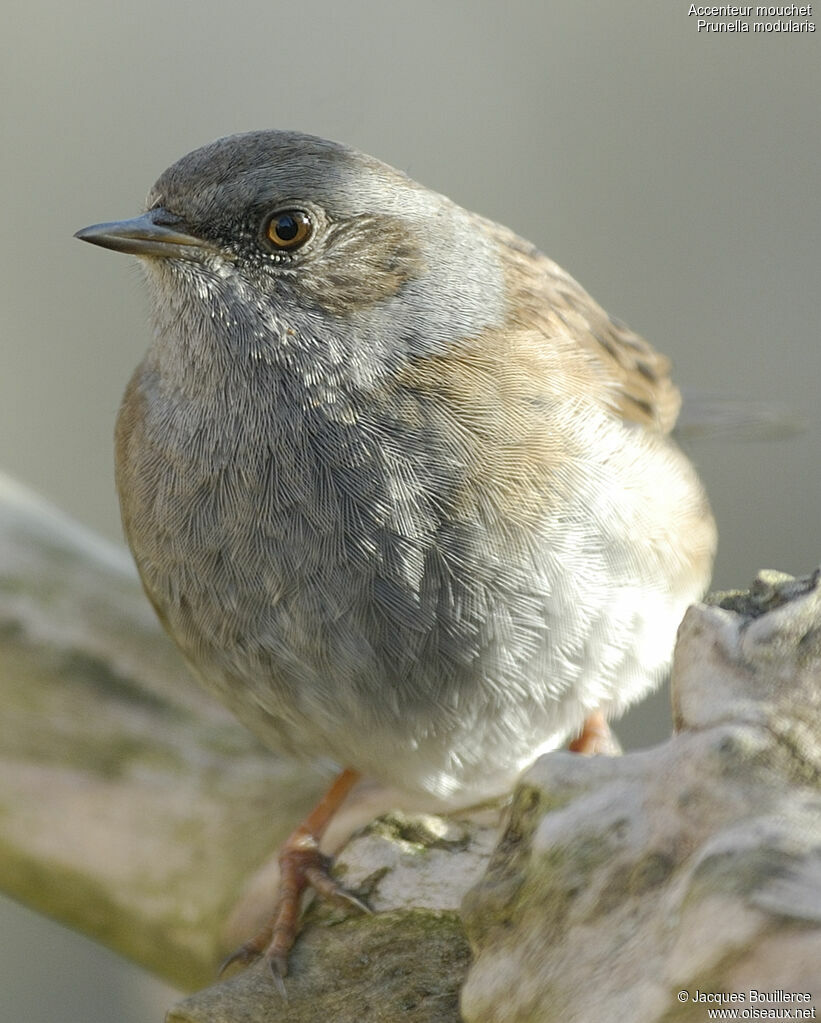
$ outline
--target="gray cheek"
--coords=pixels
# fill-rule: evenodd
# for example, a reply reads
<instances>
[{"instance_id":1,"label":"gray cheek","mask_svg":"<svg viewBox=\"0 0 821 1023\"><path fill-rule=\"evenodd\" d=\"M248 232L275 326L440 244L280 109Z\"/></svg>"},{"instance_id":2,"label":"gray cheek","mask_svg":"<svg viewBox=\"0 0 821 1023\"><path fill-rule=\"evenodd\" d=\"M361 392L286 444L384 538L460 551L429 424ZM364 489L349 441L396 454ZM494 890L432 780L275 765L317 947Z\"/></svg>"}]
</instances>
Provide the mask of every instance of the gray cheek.
<instances>
[{"instance_id":1,"label":"gray cheek","mask_svg":"<svg viewBox=\"0 0 821 1023\"><path fill-rule=\"evenodd\" d=\"M406 292L411 305L423 309L427 322L426 336L419 339L419 355L437 350L439 340L455 341L476 336L487 328L501 326L506 317L506 304L504 278L496 243L461 208L453 207L449 212L447 225L437 224L438 243L434 238L427 247L426 256L429 272L426 279L409 282Z\"/></svg>"},{"instance_id":2,"label":"gray cheek","mask_svg":"<svg viewBox=\"0 0 821 1023\"><path fill-rule=\"evenodd\" d=\"M406 282L396 296L372 310L369 324L361 326L361 333L374 339L378 350L383 350L389 360L392 352L402 358L417 358L446 353L461 343L477 337L486 329L502 326L507 317L508 307L505 292L504 276L495 242L473 224L459 222L464 212L456 208L451 216L452 230L445 230L441 223L437 223L437 236L426 244L424 252L425 271L419 276Z\"/></svg>"}]
</instances>

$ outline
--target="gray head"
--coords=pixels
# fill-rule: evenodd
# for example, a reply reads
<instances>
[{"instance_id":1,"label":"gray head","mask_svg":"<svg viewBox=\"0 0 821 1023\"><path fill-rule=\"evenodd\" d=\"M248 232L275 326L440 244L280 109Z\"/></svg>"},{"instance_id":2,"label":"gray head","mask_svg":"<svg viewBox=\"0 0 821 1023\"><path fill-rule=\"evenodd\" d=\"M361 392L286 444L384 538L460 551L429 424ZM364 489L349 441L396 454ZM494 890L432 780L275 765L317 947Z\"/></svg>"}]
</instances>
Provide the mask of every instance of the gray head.
<instances>
[{"instance_id":1,"label":"gray head","mask_svg":"<svg viewBox=\"0 0 821 1023\"><path fill-rule=\"evenodd\" d=\"M322 362L329 346L361 378L373 379L408 355L430 353L500 322L504 317L502 275L495 246L479 220L445 198L422 187L391 167L341 144L294 132L265 131L229 136L188 154L162 174L148 196L146 212L133 220L97 225L77 233L81 239L143 257L152 287L159 337L177 336L198 348L229 345L222 357L236 358L248 354L271 362L293 347L295 337Z\"/></svg>"}]
</instances>

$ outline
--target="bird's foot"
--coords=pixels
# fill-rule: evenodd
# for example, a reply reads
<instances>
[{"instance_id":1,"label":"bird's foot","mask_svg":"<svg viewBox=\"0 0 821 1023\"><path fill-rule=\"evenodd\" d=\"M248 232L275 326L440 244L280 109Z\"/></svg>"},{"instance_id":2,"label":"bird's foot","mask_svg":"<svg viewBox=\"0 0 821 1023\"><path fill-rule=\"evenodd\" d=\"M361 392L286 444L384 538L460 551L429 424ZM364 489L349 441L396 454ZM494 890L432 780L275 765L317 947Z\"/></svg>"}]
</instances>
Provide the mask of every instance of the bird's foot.
<instances>
[{"instance_id":1,"label":"bird's foot","mask_svg":"<svg viewBox=\"0 0 821 1023\"><path fill-rule=\"evenodd\" d=\"M275 983L284 998L286 994L283 978L287 975L289 954L299 930L300 909L303 892L310 886L325 900L360 912L371 913L370 908L354 894L348 891L330 875L333 858L320 851L319 842L331 817L359 777L354 771L344 771L338 777L317 807L283 844L278 857L280 876L276 907L268 923L255 935L241 946L221 964L220 974L236 963L246 966L261 958L268 964Z\"/></svg>"},{"instance_id":2,"label":"bird's foot","mask_svg":"<svg viewBox=\"0 0 821 1023\"><path fill-rule=\"evenodd\" d=\"M314 837L301 833L299 828L284 845L279 855L280 881L277 905L271 918L265 926L224 961L220 973L237 963L246 966L261 958L268 964L276 986L285 995L283 979L287 974L289 954L299 930L300 909L303 892L309 887L313 888L323 899L359 912L370 913L370 909L362 900L339 884L331 875L332 858L321 852Z\"/></svg>"},{"instance_id":3,"label":"bird's foot","mask_svg":"<svg viewBox=\"0 0 821 1023\"><path fill-rule=\"evenodd\" d=\"M568 745L570 751L588 755L617 755L622 752L619 742L613 734L602 712L597 710L586 717L581 734Z\"/></svg>"}]
</instances>

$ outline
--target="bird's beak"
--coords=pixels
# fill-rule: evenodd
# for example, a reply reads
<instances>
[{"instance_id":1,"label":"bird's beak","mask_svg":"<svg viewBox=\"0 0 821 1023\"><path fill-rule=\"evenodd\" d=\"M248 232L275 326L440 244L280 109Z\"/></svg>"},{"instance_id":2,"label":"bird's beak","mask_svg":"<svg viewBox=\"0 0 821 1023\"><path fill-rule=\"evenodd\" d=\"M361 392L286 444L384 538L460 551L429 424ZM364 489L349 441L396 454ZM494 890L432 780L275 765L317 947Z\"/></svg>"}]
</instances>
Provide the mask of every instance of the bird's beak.
<instances>
[{"instance_id":1,"label":"bird's beak","mask_svg":"<svg viewBox=\"0 0 821 1023\"><path fill-rule=\"evenodd\" d=\"M201 260L208 254L219 251L213 244L186 231L184 221L159 207L132 219L93 225L77 231L74 237L102 247L139 256Z\"/></svg>"}]
</instances>

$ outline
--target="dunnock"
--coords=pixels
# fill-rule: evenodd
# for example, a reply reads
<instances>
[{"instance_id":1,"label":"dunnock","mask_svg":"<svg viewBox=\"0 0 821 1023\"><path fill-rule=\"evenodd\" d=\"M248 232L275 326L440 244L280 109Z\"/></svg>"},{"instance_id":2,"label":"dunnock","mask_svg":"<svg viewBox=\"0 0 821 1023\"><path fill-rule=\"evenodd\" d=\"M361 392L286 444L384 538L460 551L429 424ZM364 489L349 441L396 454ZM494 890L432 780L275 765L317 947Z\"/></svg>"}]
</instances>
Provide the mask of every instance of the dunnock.
<instances>
[{"instance_id":1,"label":"dunnock","mask_svg":"<svg viewBox=\"0 0 821 1023\"><path fill-rule=\"evenodd\" d=\"M669 437L680 406L667 361L624 325L610 318L572 278L528 243L374 159L342 145L294 132L265 131L227 137L185 156L158 179L139 218L85 228L78 238L141 257L153 302L154 340L126 390L116 429L117 479L125 531L151 604L197 674L264 742L281 751L329 757L345 769L325 800L285 845L281 899L275 921L237 954L245 962L262 953L284 975L302 888L308 881L339 897L317 845L328 819L360 773L455 806L502 793L538 754L583 731L577 748L595 749L602 725L657 684L666 669L682 611L707 587L715 541L714 523L694 469Z\"/></svg>"}]
</instances>

